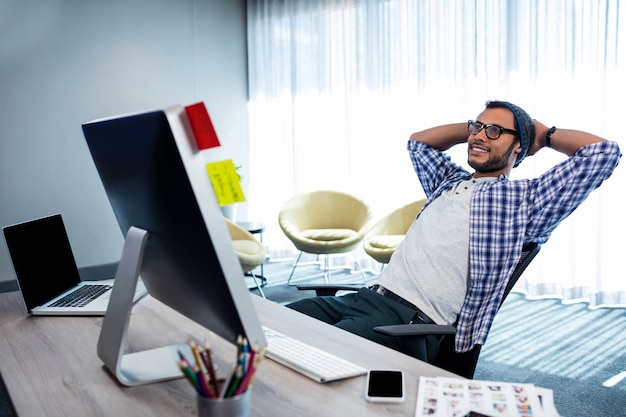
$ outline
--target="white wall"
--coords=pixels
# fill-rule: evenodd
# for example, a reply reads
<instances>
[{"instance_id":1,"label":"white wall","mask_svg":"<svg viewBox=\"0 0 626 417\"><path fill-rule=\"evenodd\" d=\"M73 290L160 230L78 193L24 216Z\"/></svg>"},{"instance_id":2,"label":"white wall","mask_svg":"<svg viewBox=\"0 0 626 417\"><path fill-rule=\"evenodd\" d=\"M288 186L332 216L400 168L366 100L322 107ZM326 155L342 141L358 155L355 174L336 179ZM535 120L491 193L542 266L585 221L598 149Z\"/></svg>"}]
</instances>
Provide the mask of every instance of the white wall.
<instances>
[{"instance_id":1,"label":"white wall","mask_svg":"<svg viewBox=\"0 0 626 417\"><path fill-rule=\"evenodd\" d=\"M206 103L223 146L241 164L247 156L248 140L245 0L83 0L0 0L0 227L59 212L63 215L77 262L80 267L117 262L124 241L84 141L80 125L92 119L201 101ZM4 239L0 239L0 281L13 280L14 276Z\"/></svg>"}]
</instances>

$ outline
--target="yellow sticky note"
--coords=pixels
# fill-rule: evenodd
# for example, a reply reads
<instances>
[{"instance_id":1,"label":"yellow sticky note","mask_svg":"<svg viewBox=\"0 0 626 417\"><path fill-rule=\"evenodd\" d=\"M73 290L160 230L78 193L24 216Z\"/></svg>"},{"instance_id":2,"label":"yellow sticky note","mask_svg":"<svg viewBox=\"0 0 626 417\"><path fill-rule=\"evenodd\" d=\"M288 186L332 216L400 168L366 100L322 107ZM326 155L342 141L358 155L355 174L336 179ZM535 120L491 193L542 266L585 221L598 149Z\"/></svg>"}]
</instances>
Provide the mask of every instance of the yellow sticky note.
<instances>
[{"instance_id":1,"label":"yellow sticky note","mask_svg":"<svg viewBox=\"0 0 626 417\"><path fill-rule=\"evenodd\" d=\"M219 205L223 206L238 202L245 202L245 197L240 184L240 178L237 172L234 164L232 160L221 161L208 163L206 165L209 177L214 189Z\"/></svg>"}]
</instances>

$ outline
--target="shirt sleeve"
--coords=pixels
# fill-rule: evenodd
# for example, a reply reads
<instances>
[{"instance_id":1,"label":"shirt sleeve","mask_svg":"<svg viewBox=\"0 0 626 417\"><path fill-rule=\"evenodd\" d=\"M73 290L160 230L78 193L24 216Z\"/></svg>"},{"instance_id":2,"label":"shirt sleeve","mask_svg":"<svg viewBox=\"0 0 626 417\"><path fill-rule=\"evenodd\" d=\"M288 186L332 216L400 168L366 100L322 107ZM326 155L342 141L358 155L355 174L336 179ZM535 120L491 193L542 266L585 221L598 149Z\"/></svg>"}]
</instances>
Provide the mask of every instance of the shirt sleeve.
<instances>
[{"instance_id":1,"label":"shirt sleeve","mask_svg":"<svg viewBox=\"0 0 626 417\"><path fill-rule=\"evenodd\" d=\"M621 153L617 142L604 141L582 147L575 154L532 181L531 190L532 205L533 209L526 233L530 240L541 242L546 241L555 228L577 208L589 195L593 191L601 185L604 180L608 179L618 164L621 157Z\"/></svg>"},{"instance_id":2,"label":"shirt sleeve","mask_svg":"<svg viewBox=\"0 0 626 417\"><path fill-rule=\"evenodd\" d=\"M437 149L420 141L409 140L407 146L414 169L427 197L430 197L441 185L445 181L449 181L456 178L463 178L471 174L466 170L452 162L449 156Z\"/></svg>"}]
</instances>

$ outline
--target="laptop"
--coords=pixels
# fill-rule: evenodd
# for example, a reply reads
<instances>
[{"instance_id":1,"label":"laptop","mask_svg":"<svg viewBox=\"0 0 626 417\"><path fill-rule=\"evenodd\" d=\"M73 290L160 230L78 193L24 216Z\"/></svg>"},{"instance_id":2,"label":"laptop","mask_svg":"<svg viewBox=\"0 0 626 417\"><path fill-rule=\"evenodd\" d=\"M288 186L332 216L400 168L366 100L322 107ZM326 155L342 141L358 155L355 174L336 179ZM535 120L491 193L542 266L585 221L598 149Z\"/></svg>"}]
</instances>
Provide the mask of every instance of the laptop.
<instances>
[{"instance_id":1,"label":"laptop","mask_svg":"<svg viewBox=\"0 0 626 417\"><path fill-rule=\"evenodd\" d=\"M28 313L34 315L69 315L90 316L105 315L112 289L114 280L81 281L61 214L50 216L4 227L3 232L21 293ZM134 303L148 293L141 280L137 284Z\"/></svg>"}]
</instances>

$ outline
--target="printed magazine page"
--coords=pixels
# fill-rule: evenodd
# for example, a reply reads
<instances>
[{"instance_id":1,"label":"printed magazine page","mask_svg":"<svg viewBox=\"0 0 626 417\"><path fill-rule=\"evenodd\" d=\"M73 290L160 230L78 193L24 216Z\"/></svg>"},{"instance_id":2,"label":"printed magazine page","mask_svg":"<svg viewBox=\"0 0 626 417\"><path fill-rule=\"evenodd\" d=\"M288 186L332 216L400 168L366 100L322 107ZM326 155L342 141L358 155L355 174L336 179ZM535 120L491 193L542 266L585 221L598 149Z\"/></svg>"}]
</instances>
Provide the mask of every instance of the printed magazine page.
<instances>
[{"instance_id":1,"label":"printed magazine page","mask_svg":"<svg viewBox=\"0 0 626 417\"><path fill-rule=\"evenodd\" d=\"M438 417L483 417L558 417L552 401L552 391L544 389L538 389L532 384L495 382L491 381L478 381L453 378L433 377L421 377L419 386L415 417L433 416ZM551 412L545 413L541 400L546 400L546 409ZM541 399L538 391L541 391Z\"/></svg>"}]
</instances>

